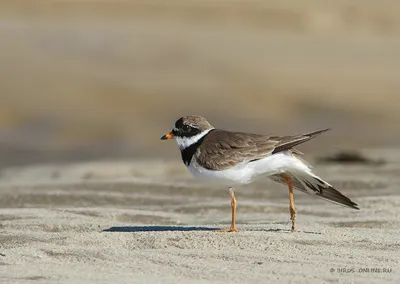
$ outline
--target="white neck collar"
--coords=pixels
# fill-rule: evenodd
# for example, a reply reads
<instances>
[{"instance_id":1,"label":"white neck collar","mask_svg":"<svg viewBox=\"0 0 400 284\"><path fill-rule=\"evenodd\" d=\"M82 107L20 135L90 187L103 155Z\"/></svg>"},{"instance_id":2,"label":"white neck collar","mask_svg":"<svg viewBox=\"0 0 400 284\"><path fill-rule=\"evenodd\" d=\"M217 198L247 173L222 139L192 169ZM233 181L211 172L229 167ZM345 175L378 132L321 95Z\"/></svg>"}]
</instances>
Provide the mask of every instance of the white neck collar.
<instances>
[{"instance_id":1,"label":"white neck collar","mask_svg":"<svg viewBox=\"0 0 400 284\"><path fill-rule=\"evenodd\" d=\"M181 151L187 148L196 143L207 134L212 130L214 130L214 128L210 128L210 129L204 131L194 136L190 137L179 137L175 136L174 138L178 145Z\"/></svg>"}]
</instances>

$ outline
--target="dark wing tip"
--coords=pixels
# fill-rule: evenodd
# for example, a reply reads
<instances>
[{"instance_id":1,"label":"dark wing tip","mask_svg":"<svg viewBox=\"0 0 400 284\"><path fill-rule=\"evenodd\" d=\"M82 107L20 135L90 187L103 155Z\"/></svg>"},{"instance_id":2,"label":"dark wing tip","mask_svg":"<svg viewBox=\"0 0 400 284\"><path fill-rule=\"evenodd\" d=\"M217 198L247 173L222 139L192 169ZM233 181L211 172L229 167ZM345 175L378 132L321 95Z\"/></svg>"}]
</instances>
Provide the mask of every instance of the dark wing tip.
<instances>
[{"instance_id":1,"label":"dark wing tip","mask_svg":"<svg viewBox=\"0 0 400 284\"><path fill-rule=\"evenodd\" d=\"M313 137L317 136L326 132L332 129L330 128L325 128L327 129L323 129L321 130L315 131L301 135L304 136L309 136L310 138Z\"/></svg>"},{"instance_id":2,"label":"dark wing tip","mask_svg":"<svg viewBox=\"0 0 400 284\"><path fill-rule=\"evenodd\" d=\"M320 194L319 194L321 197L326 199L337 203L353 209L360 210L357 204L332 187L331 186L327 188L321 188Z\"/></svg>"},{"instance_id":3,"label":"dark wing tip","mask_svg":"<svg viewBox=\"0 0 400 284\"><path fill-rule=\"evenodd\" d=\"M312 139L313 139L319 135L331 129L329 128L321 130L320 130L300 135L296 136L291 136L288 140L286 136L283 141L280 141L272 152L272 154L291 149L296 146L300 144L304 143Z\"/></svg>"}]
</instances>

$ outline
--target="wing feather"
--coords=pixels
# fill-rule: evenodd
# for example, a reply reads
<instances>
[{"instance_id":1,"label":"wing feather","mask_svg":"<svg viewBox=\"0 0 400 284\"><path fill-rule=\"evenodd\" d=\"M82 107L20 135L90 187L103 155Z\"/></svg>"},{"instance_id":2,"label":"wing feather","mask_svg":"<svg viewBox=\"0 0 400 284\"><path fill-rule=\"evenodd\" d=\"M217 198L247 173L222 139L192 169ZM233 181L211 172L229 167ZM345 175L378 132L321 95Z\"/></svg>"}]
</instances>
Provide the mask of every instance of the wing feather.
<instances>
[{"instance_id":1,"label":"wing feather","mask_svg":"<svg viewBox=\"0 0 400 284\"><path fill-rule=\"evenodd\" d=\"M292 147L305 142L328 130L329 129L322 130L301 135L291 136L270 136L237 132L232 132L216 129L208 134L203 141L204 147L199 147L195 154L198 161L201 165L207 169L216 170L224 170L235 166L238 164L258 160L281 151L290 150L299 152Z\"/></svg>"}]
</instances>

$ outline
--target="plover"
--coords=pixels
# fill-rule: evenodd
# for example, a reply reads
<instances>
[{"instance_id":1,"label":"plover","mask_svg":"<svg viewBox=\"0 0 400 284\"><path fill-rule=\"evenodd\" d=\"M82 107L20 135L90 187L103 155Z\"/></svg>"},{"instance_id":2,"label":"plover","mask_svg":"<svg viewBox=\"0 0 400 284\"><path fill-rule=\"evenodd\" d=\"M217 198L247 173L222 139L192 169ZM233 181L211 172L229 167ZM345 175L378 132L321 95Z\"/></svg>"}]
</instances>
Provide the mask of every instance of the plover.
<instances>
[{"instance_id":1,"label":"plover","mask_svg":"<svg viewBox=\"0 0 400 284\"><path fill-rule=\"evenodd\" d=\"M249 184L257 175L265 175L277 182L287 184L289 191L290 214L292 223L291 230L295 230L296 211L293 196L293 188L334 203L359 210L358 205L335 189L328 183L313 173L311 167L300 157L302 153L293 147L308 141L329 130L325 129L304 134L291 136L272 136L228 131L214 128L204 117L191 115L182 117L176 121L172 130L160 138L163 140L174 139L177 143L181 152L182 159L187 168L195 177L222 180L237 184ZM231 206L232 214L231 227L221 231L238 232L235 224L236 214L236 200L233 189L229 187L231 198Z\"/></svg>"}]
</instances>

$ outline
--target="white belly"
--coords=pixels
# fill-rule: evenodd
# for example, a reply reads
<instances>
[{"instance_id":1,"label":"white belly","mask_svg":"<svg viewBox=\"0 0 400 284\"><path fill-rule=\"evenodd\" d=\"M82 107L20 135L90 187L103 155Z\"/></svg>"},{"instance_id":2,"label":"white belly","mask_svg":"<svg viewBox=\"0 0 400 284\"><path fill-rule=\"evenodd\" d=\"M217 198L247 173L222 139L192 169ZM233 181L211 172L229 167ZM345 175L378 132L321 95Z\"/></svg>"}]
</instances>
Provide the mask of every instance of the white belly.
<instances>
[{"instance_id":1,"label":"white belly","mask_svg":"<svg viewBox=\"0 0 400 284\"><path fill-rule=\"evenodd\" d=\"M194 176L199 178L214 179L225 181L230 181L230 182L246 184L251 182L253 178L259 175L264 174L268 176L286 172L291 169L305 171L310 171L310 168L299 159L289 152L281 152L250 163L243 163L231 168L219 171L214 171L203 168L193 159L188 167L188 169Z\"/></svg>"}]
</instances>

